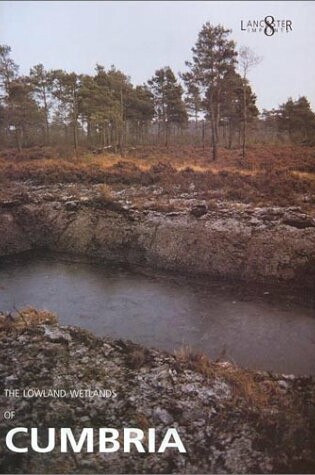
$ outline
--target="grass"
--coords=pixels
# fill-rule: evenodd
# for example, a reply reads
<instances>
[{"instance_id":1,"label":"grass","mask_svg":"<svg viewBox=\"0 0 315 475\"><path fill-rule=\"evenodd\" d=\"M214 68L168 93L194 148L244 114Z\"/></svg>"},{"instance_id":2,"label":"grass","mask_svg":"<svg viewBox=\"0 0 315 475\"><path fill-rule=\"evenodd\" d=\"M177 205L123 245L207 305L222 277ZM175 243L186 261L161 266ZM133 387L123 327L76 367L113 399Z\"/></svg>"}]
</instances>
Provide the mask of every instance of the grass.
<instances>
[{"instance_id":1,"label":"grass","mask_svg":"<svg viewBox=\"0 0 315 475\"><path fill-rule=\"evenodd\" d=\"M57 322L57 318L55 314L45 310L39 310L32 307L28 307L19 310L17 309L12 312L0 313L0 332L17 329L21 330L30 326L34 326L45 323L53 324Z\"/></svg>"},{"instance_id":2,"label":"grass","mask_svg":"<svg viewBox=\"0 0 315 475\"><path fill-rule=\"evenodd\" d=\"M113 197L112 190L110 186L106 184L100 184L98 187L99 201L104 203L105 204L110 203L113 201Z\"/></svg>"},{"instance_id":3,"label":"grass","mask_svg":"<svg viewBox=\"0 0 315 475\"><path fill-rule=\"evenodd\" d=\"M232 399L233 403L240 398L245 399L246 403L254 407L262 409L270 406L274 397L280 397L280 390L277 384L270 381L265 385L255 379L257 377L256 373L234 366L232 363L218 362L212 362L206 354L192 351L190 347L183 347L175 352L175 356L178 362L187 366L192 370L210 379L218 379L224 381L232 390Z\"/></svg>"}]
</instances>

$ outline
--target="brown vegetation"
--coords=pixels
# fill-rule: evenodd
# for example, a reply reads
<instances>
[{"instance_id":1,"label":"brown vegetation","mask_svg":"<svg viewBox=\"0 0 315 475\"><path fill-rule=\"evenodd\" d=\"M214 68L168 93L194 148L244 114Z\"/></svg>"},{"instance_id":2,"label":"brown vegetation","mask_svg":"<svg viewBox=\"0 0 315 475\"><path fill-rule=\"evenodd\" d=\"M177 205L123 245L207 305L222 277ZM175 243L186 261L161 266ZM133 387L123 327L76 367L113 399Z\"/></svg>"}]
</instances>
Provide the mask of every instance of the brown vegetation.
<instances>
[{"instance_id":1,"label":"brown vegetation","mask_svg":"<svg viewBox=\"0 0 315 475\"><path fill-rule=\"evenodd\" d=\"M290 385L282 376L271 375L266 373L258 373L237 367L231 363L220 361L212 362L206 355L192 351L189 347L183 347L177 351L175 355L179 365L201 374L211 382L215 381L219 384L226 384L231 391L230 396L225 402L227 411L222 411L217 415L223 427L227 424L235 407L240 411L243 407L250 414L260 434L252 444L261 447L277 447L277 449L288 444L292 445L292 441L299 439L306 427L304 418L306 415L304 406L307 396L303 392L303 383ZM282 463L279 459L279 466L277 466L276 473L283 473ZM312 434L314 425L313 421L309 420L309 427ZM310 469L308 466L306 473Z\"/></svg>"},{"instance_id":2,"label":"brown vegetation","mask_svg":"<svg viewBox=\"0 0 315 475\"><path fill-rule=\"evenodd\" d=\"M15 310L14 312L0 313L0 333L4 331L8 331L18 329L20 330L27 327L46 323L53 324L57 322L57 318L56 315L46 310L39 310L32 307L28 307L20 310Z\"/></svg>"},{"instance_id":3,"label":"brown vegetation","mask_svg":"<svg viewBox=\"0 0 315 475\"><path fill-rule=\"evenodd\" d=\"M143 147L134 151L132 156L124 159L114 154L106 154L96 157L87 153L77 158L61 158L56 151L55 159L51 148L37 148L16 152L9 150L2 152L0 156L0 176L2 180L27 181L40 185L59 183L100 183L120 186L143 186L158 185L162 187L164 195L169 196L194 192L194 196L211 202L220 199L263 205L277 205L281 206L296 205L307 207L314 205L315 185L315 149L308 147L264 147L260 146L248 150L246 167L240 166L240 151L221 149L219 158L215 164L209 161L208 153L201 148L186 147L164 148ZM165 205L158 203L159 208L164 209ZM173 210L173 206L166 205L167 209Z\"/></svg>"},{"instance_id":4,"label":"brown vegetation","mask_svg":"<svg viewBox=\"0 0 315 475\"><path fill-rule=\"evenodd\" d=\"M257 378L257 374L235 366L231 363L217 361L215 362L211 361L207 355L193 351L188 347L183 347L175 352L176 359L181 364L187 365L190 369L199 373L208 378L212 379L216 378L225 382L233 389L232 398L233 400L241 398L246 400L251 406L258 407L262 409L268 407L272 404L272 400L275 396L279 397L280 393L280 389L278 385L269 381L268 387Z\"/></svg>"}]
</instances>

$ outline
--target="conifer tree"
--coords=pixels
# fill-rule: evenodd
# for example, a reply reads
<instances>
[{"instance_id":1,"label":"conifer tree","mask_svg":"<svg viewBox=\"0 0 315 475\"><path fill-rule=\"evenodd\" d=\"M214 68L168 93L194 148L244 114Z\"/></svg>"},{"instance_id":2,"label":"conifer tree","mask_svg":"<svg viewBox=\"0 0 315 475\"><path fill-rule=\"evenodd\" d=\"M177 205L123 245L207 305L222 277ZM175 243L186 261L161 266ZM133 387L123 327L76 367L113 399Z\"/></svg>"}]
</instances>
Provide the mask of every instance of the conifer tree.
<instances>
[{"instance_id":1,"label":"conifer tree","mask_svg":"<svg viewBox=\"0 0 315 475\"><path fill-rule=\"evenodd\" d=\"M50 140L49 115L50 103L50 95L52 83L51 75L47 72L42 64L39 64L30 69L30 81L32 85L34 92L35 97L42 110L45 124L45 140L46 144L49 144Z\"/></svg>"},{"instance_id":2,"label":"conifer tree","mask_svg":"<svg viewBox=\"0 0 315 475\"><path fill-rule=\"evenodd\" d=\"M75 153L77 153L78 145L78 130L79 108L79 94L81 77L74 72L70 73L60 70L51 71L52 89L52 94L58 101L63 110L67 123L71 126L73 135L73 146Z\"/></svg>"},{"instance_id":3,"label":"conifer tree","mask_svg":"<svg viewBox=\"0 0 315 475\"><path fill-rule=\"evenodd\" d=\"M282 104L276 114L280 131L286 131L289 135L290 139L294 143L305 145L315 145L315 114L311 109L310 104L306 97L304 95L294 102L291 97L286 103Z\"/></svg>"},{"instance_id":4,"label":"conifer tree","mask_svg":"<svg viewBox=\"0 0 315 475\"><path fill-rule=\"evenodd\" d=\"M187 114L185 104L182 98L183 90L181 86L178 82L171 68L167 66L156 71L154 76L148 81L154 100L155 110L155 116L159 127L159 131L162 129L164 133L164 145L168 147L171 129L171 126L175 124L181 126L187 122Z\"/></svg>"},{"instance_id":5,"label":"conifer tree","mask_svg":"<svg viewBox=\"0 0 315 475\"><path fill-rule=\"evenodd\" d=\"M192 49L193 55L192 60L185 63L190 68L188 72L183 74L183 78L186 82L195 84L198 88L205 109L210 120L211 126L212 159L216 161L217 155L218 129L220 114L220 106L224 79L227 73L234 68L237 54L234 41L229 40L228 36L231 31L220 25L214 26L207 22L202 28L200 32L196 44Z\"/></svg>"}]
</instances>

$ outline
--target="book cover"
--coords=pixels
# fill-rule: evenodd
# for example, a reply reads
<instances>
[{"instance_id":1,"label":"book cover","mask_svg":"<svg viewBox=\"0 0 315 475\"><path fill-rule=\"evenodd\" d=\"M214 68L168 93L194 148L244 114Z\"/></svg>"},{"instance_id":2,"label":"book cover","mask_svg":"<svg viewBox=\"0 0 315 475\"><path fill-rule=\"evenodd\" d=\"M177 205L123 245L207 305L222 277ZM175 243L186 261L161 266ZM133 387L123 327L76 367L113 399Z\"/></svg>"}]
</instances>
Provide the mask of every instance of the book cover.
<instances>
[{"instance_id":1,"label":"book cover","mask_svg":"<svg viewBox=\"0 0 315 475\"><path fill-rule=\"evenodd\" d=\"M315 473L315 330L314 307L315 256L314 173L315 161L314 2L220 1L191 2L83 1L38 2L2 1L0 9L0 474L52 473L157 473Z\"/></svg>"}]
</instances>

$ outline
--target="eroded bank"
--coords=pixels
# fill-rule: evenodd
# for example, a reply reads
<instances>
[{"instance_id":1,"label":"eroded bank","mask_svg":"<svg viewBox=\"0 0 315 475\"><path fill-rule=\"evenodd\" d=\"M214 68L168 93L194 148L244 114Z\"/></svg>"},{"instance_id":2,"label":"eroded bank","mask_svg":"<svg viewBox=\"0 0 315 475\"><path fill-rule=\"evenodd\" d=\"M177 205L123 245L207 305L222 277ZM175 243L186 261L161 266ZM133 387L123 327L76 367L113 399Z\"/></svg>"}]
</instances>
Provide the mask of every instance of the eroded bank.
<instances>
[{"instance_id":1,"label":"eroded bank","mask_svg":"<svg viewBox=\"0 0 315 475\"><path fill-rule=\"evenodd\" d=\"M259 282L284 282L312 286L315 274L315 221L298 208L255 208L249 205L221 202L213 210L191 196L185 195L172 202L172 211L158 211L150 207L150 200L139 205L126 193L117 193L111 197L103 196L97 185L87 188L75 186L57 185L49 187L32 187L25 193L15 193L0 202L0 256L38 248L44 248L54 251L86 256L109 262L144 266L183 273L198 274Z\"/></svg>"}]
</instances>

